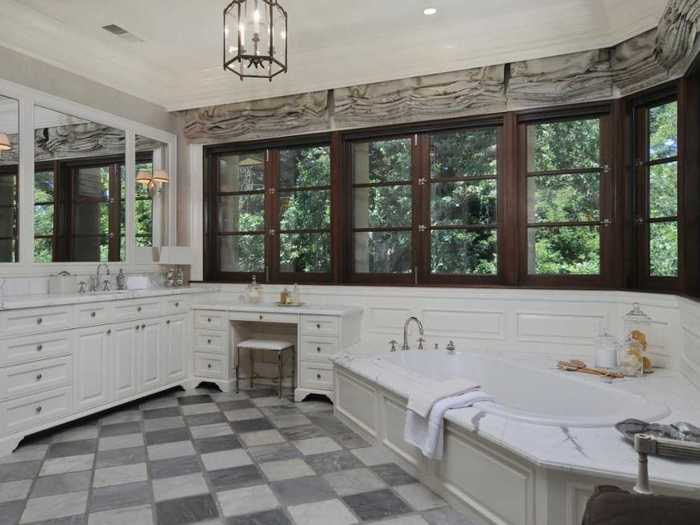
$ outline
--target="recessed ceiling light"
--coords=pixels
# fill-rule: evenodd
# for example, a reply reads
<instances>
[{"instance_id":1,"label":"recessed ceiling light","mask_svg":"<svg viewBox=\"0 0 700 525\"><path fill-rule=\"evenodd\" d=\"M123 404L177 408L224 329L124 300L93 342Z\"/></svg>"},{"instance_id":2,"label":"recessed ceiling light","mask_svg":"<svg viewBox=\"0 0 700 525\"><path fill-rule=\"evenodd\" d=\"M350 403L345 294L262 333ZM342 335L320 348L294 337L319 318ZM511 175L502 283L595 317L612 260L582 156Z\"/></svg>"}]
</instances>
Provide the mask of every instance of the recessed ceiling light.
<instances>
[{"instance_id":1,"label":"recessed ceiling light","mask_svg":"<svg viewBox=\"0 0 700 525\"><path fill-rule=\"evenodd\" d=\"M429 16L435 15L437 13L437 9L435 8L430 7L423 10L424 14L424 15Z\"/></svg>"}]
</instances>

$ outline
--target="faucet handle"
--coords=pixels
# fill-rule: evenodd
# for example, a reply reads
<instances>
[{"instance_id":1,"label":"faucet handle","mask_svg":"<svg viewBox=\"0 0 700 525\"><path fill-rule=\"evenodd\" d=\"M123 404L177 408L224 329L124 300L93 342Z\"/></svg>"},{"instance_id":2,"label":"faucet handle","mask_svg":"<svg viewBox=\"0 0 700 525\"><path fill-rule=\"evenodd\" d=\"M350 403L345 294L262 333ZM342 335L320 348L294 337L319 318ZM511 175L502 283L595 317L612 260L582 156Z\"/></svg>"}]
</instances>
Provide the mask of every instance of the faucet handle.
<instances>
[{"instance_id":1,"label":"faucet handle","mask_svg":"<svg viewBox=\"0 0 700 525\"><path fill-rule=\"evenodd\" d=\"M423 350L424 348L424 344L426 341L427 340L423 337L421 335L418 339L418 350Z\"/></svg>"},{"instance_id":2,"label":"faucet handle","mask_svg":"<svg viewBox=\"0 0 700 525\"><path fill-rule=\"evenodd\" d=\"M450 340L447 345L446 348L446 349L449 353L453 353L456 351L456 347L455 346L454 341Z\"/></svg>"},{"instance_id":3,"label":"faucet handle","mask_svg":"<svg viewBox=\"0 0 700 525\"><path fill-rule=\"evenodd\" d=\"M110 285L110 281L109 279L105 279L103 282L103 291L107 292L111 291Z\"/></svg>"},{"instance_id":4,"label":"faucet handle","mask_svg":"<svg viewBox=\"0 0 700 525\"><path fill-rule=\"evenodd\" d=\"M398 341L394 339L388 342L391 345L390 352L396 352L397 350Z\"/></svg>"},{"instance_id":5,"label":"faucet handle","mask_svg":"<svg viewBox=\"0 0 700 525\"><path fill-rule=\"evenodd\" d=\"M87 283L84 281L80 281L79 286L79 294L81 294L81 295L86 293L86 289Z\"/></svg>"}]
</instances>

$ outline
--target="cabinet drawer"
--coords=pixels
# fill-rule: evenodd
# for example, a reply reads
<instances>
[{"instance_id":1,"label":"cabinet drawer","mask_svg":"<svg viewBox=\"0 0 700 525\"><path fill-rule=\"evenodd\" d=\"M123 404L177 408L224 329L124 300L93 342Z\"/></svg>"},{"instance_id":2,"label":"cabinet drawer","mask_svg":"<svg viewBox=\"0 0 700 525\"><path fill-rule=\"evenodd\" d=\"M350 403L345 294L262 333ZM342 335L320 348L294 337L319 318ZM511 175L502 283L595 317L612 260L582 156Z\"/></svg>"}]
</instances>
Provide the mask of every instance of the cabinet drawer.
<instances>
[{"instance_id":1,"label":"cabinet drawer","mask_svg":"<svg viewBox=\"0 0 700 525\"><path fill-rule=\"evenodd\" d=\"M7 335L24 333L52 331L70 327L72 309L69 307L51 307L36 309L10 310L5 313L5 331Z\"/></svg>"},{"instance_id":2,"label":"cabinet drawer","mask_svg":"<svg viewBox=\"0 0 700 525\"><path fill-rule=\"evenodd\" d=\"M3 350L0 359L0 365L14 364L70 354L72 350L69 336L64 332L57 335L49 335L20 338L6 341L0 345Z\"/></svg>"},{"instance_id":3,"label":"cabinet drawer","mask_svg":"<svg viewBox=\"0 0 700 525\"><path fill-rule=\"evenodd\" d=\"M265 322L285 324L297 324L299 318L297 314L283 313L253 312L233 312L233 318L237 321Z\"/></svg>"},{"instance_id":4,"label":"cabinet drawer","mask_svg":"<svg viewBox=\"0 0 700 525\"><path fill-rule=\"evenodd\" d=\"M302 338L301 359L318 360L327 361L330 357L338 352L338 341L334 338L325 338L308 336Z\"/></svg>"},{"instance_id":5,"label":"cabinet drawer","mask_svg":"<svg viewBox=\"0 0 700 525\"><path fill-rule=\"evenodd\" d=\"M302 361L300 368L301 368L300 372L301 386L306 387L310 387L326 389L332 390L334 384L333 369L330 364L315 363Z\"/></svg>"},{"instance_id":6,"label":"cabinet drawer","mask_svg":"<svg viewBox=\"0 0 700 525\"><path fill-rule=\"evenodd\" d=\"M140 301L136 302L126 302L114 305L114 321L122 321L132 319L138 319L150 317L158 317L161 313L161 305L160 301Z\"/></svg>"},{"instance_id":7,"label":"cabinet drawer","mask_svg":"<svg viewBox=\"0 0 700 525\"><path fill-rule=\"evenodd\" d=\"M228 360L226 357L200 353L194 353L194 368L195 376L217 378L224 379L227 375L227 366Z\"/></svg>"},{"instance_id":8,"label":"cabinet drawer","mask_svg":"<svg viewBox=\"0 0 700 525\"><path fill-rule=\"evenodd\" d=\"M334 317L322 316L315 317L307 316L302 316L302 333L305 335L328 336L338 336L338 319Z\"/></svg>"},{"instance_id":9,"label":"cabinet drawer","mask_svg":"<svg viewBox=\"0 0 700 525\"><path fill-rule=\"evenodd\" d=\"M34 395L5 403L3 408L6 424L6 433L11 433L45 424L67 416L72 410L72 393L70 388L64 388Z\"/></svg>"},{"instance_id":10,"label":"cabinet drawer","mask_svg":"<svg viewBox=\"0 0 700 525\"><path fill-rule=\"evenodd\" d=\"M71 381L72 375L72 356L67 356L62 358L42 361L9 367L3 370L4 379L2 396L13 397L32 394L44 390L68 385Z\"/></svg>"},{"instance_id":11,"label":"cabinet drawer","mask_svg":"<svg viewBox=\"0 0 700 525\"><path fill-rule=\"evenodd\" d=\"M80 326L88 326L109 323L112 317L112 305L108 303L97 303L90 305L82 305L76 307L76 323Z\"/></svg>"},{"instance_id":12,"label":"cabinet drawer","mask_svg":"<svg viewBox=\"0 0 700 525\"><path fill-rule=\"evenodd\" d=\"M224 330L227 328L228 320L228 315L221 312L201 311L197 311L195 314L195 327L197 328L209 330Z\"/></svg>"},{"instance_id":13,"label":"cabinet drawer","mask_svg":"<svg viewBox=\"0 0 700 525\"><path fill-rule=\"evenodd\" d=\"M225 333L219 332L198 331L195 332L195 350L202 352L225 353L227 350L227 337Z\"/></svg>"},{"instance_id":14,"label":"cabinet drawer","mask_svg":"<svg viewBox=\"0 0 700 525\"><path fill-rule=\"evenodd\" d=\"M189 307L189 303L187 299L180 297L176 297L172 298L169 298L164 301L164 305L165 315L171 315L183 313L186 313Z\"/></svg>"}]
</instances>

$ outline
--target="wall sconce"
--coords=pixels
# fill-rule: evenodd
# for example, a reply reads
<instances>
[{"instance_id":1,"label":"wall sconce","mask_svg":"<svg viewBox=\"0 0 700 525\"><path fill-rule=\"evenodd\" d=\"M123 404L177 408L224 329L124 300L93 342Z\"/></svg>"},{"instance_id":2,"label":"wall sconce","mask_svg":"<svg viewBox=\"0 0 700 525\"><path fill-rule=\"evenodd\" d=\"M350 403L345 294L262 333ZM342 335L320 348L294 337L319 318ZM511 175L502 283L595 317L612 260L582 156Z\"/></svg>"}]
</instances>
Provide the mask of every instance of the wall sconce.
<instances>
[{"instance_id":1,"label":"wall sconce","mask_svg":"<svg viewBox=\"0 0 700 525\"><path fill-rule=\"evenodd\" d=\"M7 151L11 150L11 143L9 138L8 135L4 133L0 133L0 152Z\"/></svg>"},{"instance_id":2,"label":"wall sconce","mask_svg":"<svg viewBox=\"0 0 700 525\"><path fill-rule=\"evenodd\" d=\"M141 170L137 173L136 182L142 184L147 187L150 197L153 198L158 191L160 191L161 187L169 182L169 175L165 170L159 169L152 174L150 171L145 170Z\"/></svg>"}]
</instances>

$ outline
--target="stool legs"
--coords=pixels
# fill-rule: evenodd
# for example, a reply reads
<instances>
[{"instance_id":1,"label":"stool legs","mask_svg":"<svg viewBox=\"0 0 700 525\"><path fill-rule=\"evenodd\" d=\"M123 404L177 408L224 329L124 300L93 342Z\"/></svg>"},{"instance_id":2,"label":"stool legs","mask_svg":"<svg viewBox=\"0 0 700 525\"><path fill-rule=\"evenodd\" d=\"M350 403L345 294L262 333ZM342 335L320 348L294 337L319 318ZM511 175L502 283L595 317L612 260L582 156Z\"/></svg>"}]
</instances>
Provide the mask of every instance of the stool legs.
<instances>
[{"instance_id":1,"label":"stool legs","mask_svg":"<svg viewBox=\"0 0 700 525\"><path fill-rule=\"evenodd\" d=\"M282 399L283 377L283 361L282 356L283 352L278 352L278 361L279 383L279 398Z\"/></svg>"},{"instance_id":2,"label":"stool legs","mask_svg":"<svg viewBox=\"0 0 700 525\"><path fill-rule=\"evenodd\" d=\"M254 351L253 349L249 349L250 357L250 388L253 389L254 387Z\"/></svg>"},{"instance_id":3,"label":"stool legs","mask_svg":"<svg viewBox=\"0 0 700 525\"><path fill-rule=\"evenodd\" d=\"M236 364L235 369L236 391L237 395L239 392L239 388L240 378L239 374L240 364L240 347L236 346Z\"/></svg>"}]
</instances>

